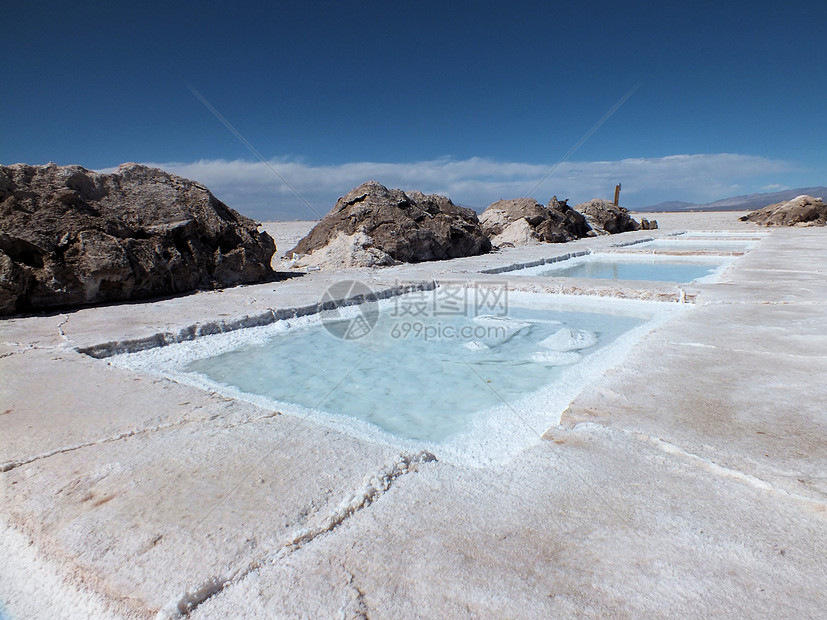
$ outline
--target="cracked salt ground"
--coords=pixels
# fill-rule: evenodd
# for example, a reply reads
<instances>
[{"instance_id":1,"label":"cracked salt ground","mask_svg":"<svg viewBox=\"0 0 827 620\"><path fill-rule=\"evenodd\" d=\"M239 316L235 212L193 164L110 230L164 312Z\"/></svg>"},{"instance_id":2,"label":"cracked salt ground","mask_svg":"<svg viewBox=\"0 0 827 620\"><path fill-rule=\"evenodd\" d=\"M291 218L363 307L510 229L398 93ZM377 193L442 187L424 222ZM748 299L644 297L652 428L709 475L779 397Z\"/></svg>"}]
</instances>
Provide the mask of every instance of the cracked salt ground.
<instances>
[{"instance_id":1,"label":"cracked salt ground","mask_svg":"<svg viewBox=\"0 0 827 620\"><path fill-rule=\"evenodd\" d=\"M315 519L312 524L293 533L246 565L234 567L225 575L211 577L196 586L178 594L167 603L157 614L156 620L170 620L186 617L205 601L260 570L264 566L278 563L317 537L333 530L358 511L369 506L388 490L397 478L416 470L419 464L432 462L437 459L425 450L414 454L403 453L391 464L366 476L361 487L341 500L339 504L323 517Z\"/></svg>"},{"instance_id":2,"label":"cracked salt ground","mask_svg":"<svg viewBox=\"0 0 827 620\"><path fill-rule=\"evenodd\" d=\"M443 458L444 449L432 450L439 461L415 464L370 502L328 530L343 506L367 487L381 490L404 452L416 455L424 442L401 448L286 414L264 417L274 409L212 395L181 380L158 379L150 365L135 372L78 354L73 347L115 352L128 342L156 342L155 333L189 336L189 326L245 320L243 314L312 306L340 273L315 273L294 281L143 304L83 310L65 316L16 318L3 323L0 356L0 462L35 460L0 473L0 600L11 619L98 618L148 619L187 592L240 568L254 569L193 608L191 618L354 617L822 617L827 603L827 451L827 387L818 379L827 373L827 316L824 311L825 229L774 230L735 262L718 284L702 283L690 291L695 302L668 320L620 335L621 355L610 345L573 366L578 375L561 401L538 396L547 410L561 405L562 419L531 418L529 405L513 408L545 436L494 465ZM533 247L438 264L401 266L364 274L376 288L390 288L400 279L421 282L469 278L469 272L540 260L563 248ZM727 214L658 214L664 232L689 228L755 231ZM500 451L516 428L487 425L476 437L486 454ZM579 294L623 296L629 289L579 281ZM319 534L289 553L278 549L304 531ZM566 251L615 243L617 238L574 242ZM676 302L661 285L651 297ZM549 355L581 354L537 346ZM549 291L534 279L531 290Z\"/></svg>"}]
</instances>

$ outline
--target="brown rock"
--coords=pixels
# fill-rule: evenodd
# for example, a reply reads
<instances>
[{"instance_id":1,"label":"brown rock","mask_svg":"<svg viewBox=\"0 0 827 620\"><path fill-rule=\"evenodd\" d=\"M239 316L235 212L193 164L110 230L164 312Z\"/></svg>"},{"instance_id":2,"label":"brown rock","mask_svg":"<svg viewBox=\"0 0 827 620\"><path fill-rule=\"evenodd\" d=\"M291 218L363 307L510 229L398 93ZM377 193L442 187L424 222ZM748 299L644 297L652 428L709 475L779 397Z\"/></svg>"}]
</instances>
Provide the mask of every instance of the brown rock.
<instances>
[{"instance_id":1,"label":"brown rock","mask_svg":"<svg viewBox=\"0 0 827 620\"><path fill-rule=\"evenodd\" d=\"M827 207L822 199L807 195L801 195L789 201L770 205L740 218L743 221L749 221L768 226L792 226L796 225L809 226L824 226L827 222Z\"/></svg>"},{"instance_id":2,"label":"brown rock","mask_svg":"<svg viewBox=\"0 0 827 620\"><path fill-rule=\"evenodd\" d=\"M479 217L484 233L490 237L495 245L510 245L534 242L548 242L561 243L590 235L590 229L584 217L568 205L566 200L560 202L554 196L546 208L531 198L521 198L506 200L501 200L491 204Z\"/></svg>"},{"instance_id":3,"label":"brown rock","mask_svg":"<svg viewBox=\"0 0 827 620\"><path fill-rule=\"evenodd\" d=\"M0 315L94 303L124 301L258 281L271 275L270 259L276 248L268 234L258 232L256 223L226 206L204 187L192 181L138 164L124 164L113 174L99 174L77 166L37 165L0 166Z\"/></svg>"},{"instance_id":4,"label":"brown rock","mask_svg":"<svg viewBox=\"0 0 827 620\"><path fill-rule=\"evenodd\" d=\"M595 199L576 205L575 209L584 215L592 228L598 234L614 234L639 230L640 226L629 214L627 209L615 205L608 201L600 199Z\"/></svg>"},{"instance_id":5,"label":"brown rock","mask_svg":"<svg viewBox=\"0 0 827 620\"><path fill-rule=\"evenodd\" d=\"M309 254L322 250L334 241L346 238L353 244L358 242L360 252L375 250L366 254L379 256L386 255L395 261L414 262L448 259L481 254L490 250L490 241L483 235L477 216L473 210L454 205L448 198L436 195L425 195L418 191L406 192L396 189L388 189L374 180L359 186L340 199L329 213L286 255L290 257Z\"/></svg>"}]
</instances>

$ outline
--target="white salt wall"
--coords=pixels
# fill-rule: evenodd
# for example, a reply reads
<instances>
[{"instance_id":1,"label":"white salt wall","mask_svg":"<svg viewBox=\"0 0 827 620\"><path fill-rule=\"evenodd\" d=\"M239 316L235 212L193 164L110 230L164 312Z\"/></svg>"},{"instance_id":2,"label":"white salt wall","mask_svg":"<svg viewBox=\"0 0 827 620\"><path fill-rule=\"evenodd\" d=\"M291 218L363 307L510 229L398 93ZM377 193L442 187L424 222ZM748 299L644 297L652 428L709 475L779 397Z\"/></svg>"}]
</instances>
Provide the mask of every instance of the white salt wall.
<instances>
[{"instance_id":1,"label":"white salt wall","mask_svg":"<svg viewBox=\"0 0 827 620\"><path fill-rule=\"evenodd\" d=\"M49 559L48 553L44 554L24 535L7 525L4 520L0 519L0 596L0 618L12 620L52 620L59 618L67 620L111 617L111 612L100 597L71 582L72 574L67 572L64 566L55 565Z\"/></svg>"}]
</instances>

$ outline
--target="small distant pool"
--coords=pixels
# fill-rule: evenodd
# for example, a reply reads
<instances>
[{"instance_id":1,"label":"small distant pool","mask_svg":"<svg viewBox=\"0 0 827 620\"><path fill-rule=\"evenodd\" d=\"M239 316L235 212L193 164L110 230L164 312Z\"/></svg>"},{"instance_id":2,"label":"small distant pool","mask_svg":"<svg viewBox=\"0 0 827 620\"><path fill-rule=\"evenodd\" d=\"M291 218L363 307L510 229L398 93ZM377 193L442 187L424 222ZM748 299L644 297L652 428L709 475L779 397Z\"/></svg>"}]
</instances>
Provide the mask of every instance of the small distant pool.
<instances>
[{"instance_id":1,"label":"small distant pool","mask_svg":"<svg viewBox=\"0 0 827 620\"><path fill-rule=\"evenodd\" d=\"M676 237L683 238L698 238L719 239L723 238L742 239L759 240L768 235L770 233L759 231L685 231Z\"/></svg>"},{"instance_id":2,"label":"small distant pool","mask_svg":"<svg viewBox=\"0 0 827 620\"><path fill-rule=\"evenodd\" d=\"M710 280L717 276L723 268L729 264L730 260L714 260L702 259L698 260L682 259L671 260L663 257L651 256L631 256L595 254L545 265L508 273L515 276L566 277L623 280L650 281L659 281L681 283L688 283L702 279Z\"/></svg>"},{"instance_id":3,"label":"small distant pool","mask_svg":"<svg viewBox=\"0 0 827 620\"><path fill-rule=\"evenodd\" d=\"M736 252L741 253L754 247L758 243L758 239L728 238L722 238L715 236L690 236L681 235L673 237L665 237L634 245L634 248L643 250L647 248L677 251L697 252L701 251L720 252Z\"/></svg>"}]
</instances>

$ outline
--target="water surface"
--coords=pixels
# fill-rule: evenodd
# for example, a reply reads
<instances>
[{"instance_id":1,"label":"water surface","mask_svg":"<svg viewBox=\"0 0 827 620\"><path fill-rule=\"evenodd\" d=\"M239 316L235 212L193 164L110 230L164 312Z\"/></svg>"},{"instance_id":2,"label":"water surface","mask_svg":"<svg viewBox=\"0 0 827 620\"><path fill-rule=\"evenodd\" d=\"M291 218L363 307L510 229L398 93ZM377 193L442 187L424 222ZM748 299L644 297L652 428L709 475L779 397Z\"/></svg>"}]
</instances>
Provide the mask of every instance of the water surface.
<instances>
[{"instance_id":1,"label":"water surface","mask_svg":"<svg viewBox=\"0 0 827 620\"><path fill-rule=\"evenodd\" d=\"M374 330L363 338L348 341L336 338L320 325L287 330L264 341L189 363L185 370L247 393L326 412L355 417L402 438L440 441L467 429L480 412L515 401L555 382L567 368L576 368L585 358L598 352L623 333L646 322L642 318L587 312L536 310L516 307L508 309L508 316L393 317L383 311Z\"/></svg>"}]
</instances>

